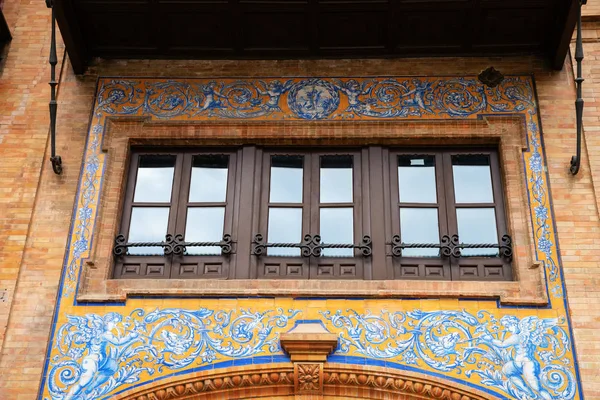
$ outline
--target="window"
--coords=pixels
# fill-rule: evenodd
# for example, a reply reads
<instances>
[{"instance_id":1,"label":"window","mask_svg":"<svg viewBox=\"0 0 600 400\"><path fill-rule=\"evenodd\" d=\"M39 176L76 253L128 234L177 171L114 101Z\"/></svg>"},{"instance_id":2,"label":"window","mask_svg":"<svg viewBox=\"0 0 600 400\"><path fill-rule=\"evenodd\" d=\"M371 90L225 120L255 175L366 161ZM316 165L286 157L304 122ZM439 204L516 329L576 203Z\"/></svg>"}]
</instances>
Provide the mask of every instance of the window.
<instances>
[{"instance_id":1,"label":"window","mask_svg":"<svg viewBox=\"0 0 600 400\"><path fill-rule=\"evenodd\" d=\"M232 210L235 182L234 177L236 154L231 152L211 153L192 151L170 152L151 152L135 151L132 156L121 229L125 233L117 237L115 249L116 259L115 277L124 278L132 277L161 278L222 278L227 276L231 257L222 257L232 252L229 233L232 229Z\"/></svg>"},{"instance_id":2,"label":"window","mask_svg":"<svg viewBox=\"0 0 600 400\"><path fill-rule=\"evenodd\" d=\"M505 236L506 230L500 174L497 153L493 151L471 151L423 152L390 152L393 200L392 214L394 240L394 277L402 279L485 280L511 280L510 259L512 255L509 236Z\"/></svg>"},{"instance_id":3,"label":"window","mask_svg":"<svg viewBox=\"0 0 600 400\"><path fill-rule=\"evenodd\" d=\"M255 240L253 255L267 254L257 260L258 276L264 278L302 278L307 279L322 278L363 279L363 258L357 255L362 246L353 244L359 242L363 236L362 217L364 212L361 200L361 158L359 152L334 153L330 152L281 153L275 152L265 152L263 158L263 185L261 206L259 232L266 232L266 238ZM297 247L286 247L295 243L301 245Z\"/></svg>"},{"instance_id":4,"label":"window","mask_svg":"<svg viewBox=\"0 0 600 400\"><path fill-rule=\"evenodd\" d=\"M125 197L121 228L115 243L115 278L160 278L371 279L507 280L511 280L512 247L506 229L498 154L493 150L451 150L444 151L387 149L376 146L359 149L263 149L253 145L233 150L133 151ZM384 242L373 246L372 235Z\"/></svg>"}]
</instances>

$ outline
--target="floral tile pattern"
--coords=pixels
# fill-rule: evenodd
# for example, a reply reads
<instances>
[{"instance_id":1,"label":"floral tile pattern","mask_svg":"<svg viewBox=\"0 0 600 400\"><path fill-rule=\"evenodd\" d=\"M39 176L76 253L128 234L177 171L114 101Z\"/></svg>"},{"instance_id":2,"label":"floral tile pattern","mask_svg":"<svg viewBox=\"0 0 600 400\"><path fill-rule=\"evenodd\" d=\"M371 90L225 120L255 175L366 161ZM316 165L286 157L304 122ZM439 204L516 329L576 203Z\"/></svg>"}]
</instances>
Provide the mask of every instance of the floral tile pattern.
<instances>
[{"instance_id":1,"label":"floral tile pattern","mask_svg":"<svg viewBox=\"0 0 600 400\"><path fill-rule=\"evenodd\" d=\"M299 319L321 320L330 331L339 334L339 346L334 355L338 361L351 363L359 357L369 362L443 376L485 391L496 398L519 399L581 399L581 393L553 227L543 156L539 116L531 77L511 76L495 88L486 88L473 77L266 78L262 79L100 79L91 124L66 264L63 271L57 314L39 399L107 399L119 392L170 376L210 368L264 362L283 355L278 342L279 334L290 330ZM368 307L360 302L348 302L346 307L328 309L324 299L321 308L314 307L315 301L276 299L266 306L256 299L237 299L235 307L222 305L219 299L129 299L125 305L78 305L75 299L82 259L88 255L104 172L105 155L100 151L106 118L131 116L174 121L235 120L353 121L364 120L431 120L476 119L486 115L522 115L527 132L529 148L523 155L527 169L527 182L538 260L544 262L552 308L500 308L496 305L482 310L448 309L422 311L419 300L371 301Z\"/></svg>"}]
</instances>

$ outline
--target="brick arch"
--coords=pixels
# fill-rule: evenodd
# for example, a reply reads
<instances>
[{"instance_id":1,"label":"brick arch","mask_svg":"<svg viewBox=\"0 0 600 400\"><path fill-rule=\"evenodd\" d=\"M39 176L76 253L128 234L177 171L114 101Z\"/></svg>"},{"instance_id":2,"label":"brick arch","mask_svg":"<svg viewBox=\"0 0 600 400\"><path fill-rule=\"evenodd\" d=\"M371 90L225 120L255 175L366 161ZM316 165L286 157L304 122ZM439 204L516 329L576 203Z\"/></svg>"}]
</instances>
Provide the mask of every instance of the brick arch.
<instances>
[{"instance_id":1,"label":"brick arch","mask_svg":"<svg viewBox=\"0 0 600 400\"><path fill-rule=\"evenodd\" d=\"M349 400L358 399L375 400L392 398L396 400L492 400L501 398L488 393L442 378L433 378L424 374L415 373L388 368L345 364L319 364L321 369L318 379L323 380L320 390L311 390L299 384L303 377L290 362L279 364L259 365L255 364L243 367L197 372L139 386L112 397L113 400L246 400L252 399L289 400L296 399L298 395L307 395L312 400Z\"/></svg>"}]
</instances>

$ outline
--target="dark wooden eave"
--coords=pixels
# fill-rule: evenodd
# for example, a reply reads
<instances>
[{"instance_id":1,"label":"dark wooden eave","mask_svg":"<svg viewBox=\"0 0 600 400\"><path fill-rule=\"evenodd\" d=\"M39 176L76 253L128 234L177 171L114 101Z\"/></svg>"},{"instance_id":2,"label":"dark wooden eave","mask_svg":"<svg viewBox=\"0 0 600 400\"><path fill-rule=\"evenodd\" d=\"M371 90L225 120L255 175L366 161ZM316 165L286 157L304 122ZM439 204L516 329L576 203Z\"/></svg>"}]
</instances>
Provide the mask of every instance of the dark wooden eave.
<instances>
[{"instance_id":1,"label":"dark wooden eave","mask_svg":"<svg viewBox=\"0 0 600 400\"><path fill-rule=\"evenodd\" d=\"M4 44L10 40L12 39L11 34L6 20L4 16L1 7L0 9L0 50L1 50Z\"/></svg>"},{"instance_id":2,"label":"dark wooden eave","mask_svg":"<svg viewBox=\"0 0 600 400\"><path fill-rule=\"evenodd\" d=\"M56 0L57 21L75 71L81 74L90 58L209 59L254 59L396 57L431 56L483 56L544 54L556 69L562 68L574 28L578 0Z\"/></svg>"}]
</instances>

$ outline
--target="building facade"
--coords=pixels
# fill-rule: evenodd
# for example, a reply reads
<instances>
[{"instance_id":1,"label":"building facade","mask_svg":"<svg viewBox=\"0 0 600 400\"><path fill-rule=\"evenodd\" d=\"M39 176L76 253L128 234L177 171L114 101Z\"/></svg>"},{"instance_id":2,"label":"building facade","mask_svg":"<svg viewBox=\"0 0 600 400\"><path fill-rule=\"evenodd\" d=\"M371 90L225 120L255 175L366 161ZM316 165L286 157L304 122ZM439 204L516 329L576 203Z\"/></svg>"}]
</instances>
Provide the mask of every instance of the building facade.
<instances>
[{"instance_id":1,"label":"building facade","mask_svg":"<svg viewBox=\"0 0 600 400\"><path fill-rule=\"evenodd\" d=\"M0 63L1 230L0 399L389 399L600 399L600 357L598 291L600 227L596 181L600 167L594 135L599 122L595 104L598 2L590 0L583 8L583 97L585 101L581 164L574 176L568 164L577 147L575 61L568 51L579 2L532 2L517 7L483 2L425 2L388 10L385 2L301 2L292 6L271 2L86 2L55 1L54 10L58 25L56 79L57 110L54 149L48 107L50 96L51 11L44 4L5 0L1 8L9 30ZM375 43L392 41L394 29L412 45L399 41L385 58ZM393 13L385 30L372 21ZM252 29L235 28L253 17ZM231 26L222 25L226 13L233 15ZM463 6L470 11L464 22L459 17ZM310 19L296 18L307 6ZM398 25L392 17L411 15Z\"/></svg>"}]
</instances>

